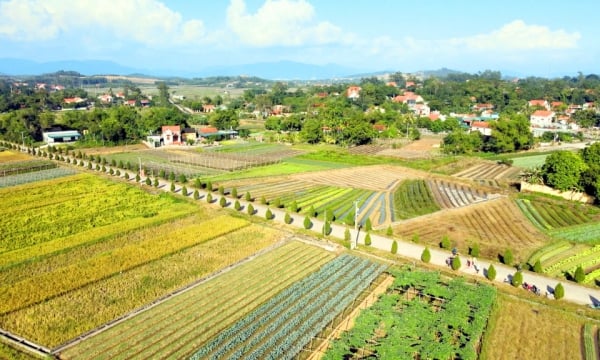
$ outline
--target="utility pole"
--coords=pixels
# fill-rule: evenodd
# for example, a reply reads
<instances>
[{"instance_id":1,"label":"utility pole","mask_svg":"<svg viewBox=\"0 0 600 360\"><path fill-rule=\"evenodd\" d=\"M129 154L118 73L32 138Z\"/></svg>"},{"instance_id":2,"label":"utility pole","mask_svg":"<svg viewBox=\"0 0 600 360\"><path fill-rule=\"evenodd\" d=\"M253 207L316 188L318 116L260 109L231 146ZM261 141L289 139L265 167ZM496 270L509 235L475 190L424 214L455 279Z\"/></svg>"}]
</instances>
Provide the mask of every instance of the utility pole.
<instances>
[{"instance_id":1,"label":"utility pole","mask_svg":"<svg viewBox=\"0 0 600 360\"><path fill-rule=\"evenodd\" d=\"M24 139L24 131L21 131L22 143L22 147L21 151L24 151L25 146Z\"/></svg>"},{"instance_id":2,"label":"utility pole","mask_svg":"<svg viewBox=\"0 0 600 360\"><path fill-rule=\"evenodd\" d=\"M353 249L357 248L358 244L359 231L358 220L359 213L358 200L355 200L354 202L355 210L354 223L356 235L356 237L353 245L351 242L351 249Z\"/></svg>"}]
</instances>

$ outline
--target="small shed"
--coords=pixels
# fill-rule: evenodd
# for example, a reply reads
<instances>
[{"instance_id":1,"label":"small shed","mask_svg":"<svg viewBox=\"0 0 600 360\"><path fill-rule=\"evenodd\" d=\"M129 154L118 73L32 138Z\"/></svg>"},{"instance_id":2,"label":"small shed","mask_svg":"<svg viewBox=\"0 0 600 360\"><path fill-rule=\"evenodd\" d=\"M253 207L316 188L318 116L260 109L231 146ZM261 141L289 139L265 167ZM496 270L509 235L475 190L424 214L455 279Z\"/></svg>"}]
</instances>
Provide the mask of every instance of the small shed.
<instances>
[{"instance_id":1,"label":"small shed","mask_svg":"<svg viewBox=\"0 0 600 360\"><path fill-rule=\"evenodd\" d=\"M191 141L195 142L197 139L197 134L195 129L193 128L183 128L181 132L182 136L182 140L186 142Z\"/></svg>"},{"instance_id":2,"label":"small shed","mask_svg":"<svg viewBox=\"0 0 600 360\"><path fill-rule=\"evenodd\" d=\"M48 144L55 143L63 143L76 141L80 139L81 135L78 131L74 130L68 130L66 131L51 131L43 133L43 138L44 142Z\"/></svg>"}]
</instances>

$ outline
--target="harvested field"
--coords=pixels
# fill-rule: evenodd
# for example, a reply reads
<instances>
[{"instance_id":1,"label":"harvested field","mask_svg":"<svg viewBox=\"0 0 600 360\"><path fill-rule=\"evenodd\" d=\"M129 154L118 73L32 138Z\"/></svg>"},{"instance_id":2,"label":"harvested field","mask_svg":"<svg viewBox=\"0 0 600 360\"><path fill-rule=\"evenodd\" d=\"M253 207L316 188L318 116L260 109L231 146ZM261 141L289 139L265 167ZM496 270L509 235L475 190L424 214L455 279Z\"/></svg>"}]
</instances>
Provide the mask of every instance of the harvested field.
<instances>
[{"instance_id":1,"label":"harvested field","mask_svg":"<svg viewBox=\"0 0 600 360\"><path fill-rule=\"evenodd\" d=\"M423 159L441 156L440 149L441 137L424 137L397 149L386 149L378 152L378 155L397 157L407 159Z\"/></svg>"},{"instance_id":2,"label":"harvested field","mask_svg":"<svg viewBox=\"0 0 600 360\"><path fill-rule=\"evenodd\" d=\"M353 155L378 155L380 152L389 148L389 146L383 145L376 145L370 144L368 145L362 145L349 148L348 152Z\"/></svg>"},{"instance_id":3,"label":"harvested field","mask_svg":"<svg viewBox=\"0 0 600 360\"><path fill-rule=\"evenodd\" d=\"M480 244L482 257L494 258L507 248L511 248L517 261L525 261L530 253L544 244L546 236L538 230L525 219L514 203L508 198L497 199L461 208L444 210L430 215L397 223L394 227L394 233L410 240L415 234L419 236L419 240L437 248L443 236L448 236L456 247L466 253L470 244L476 242Z\"/></svg>"},{"instance_id":4,"label":"harvested field","mask_svg":"<svg viewBox=\"0 0 600 360\"><path fill-rule=\"evenodd\" d=\"M435 179L428 181L428 185L436 201L441 208L454 208L461 207L477 203L498 197L498 194L489 194L483 191L464 185Z\"/></svg>"},{"instance_id":5,"label":"harvested field","mask_svg":"<svg viewBox=\"0 0 600 360\"><path fill-rule=\"evenodd\" d=\"M471 179L478 182L486 181L517 181L522 170L521 168L517 167L500 164L493 162L485 162L487 163L478 164L455 174L453 176L462 178Z\"/></svg>"},{"instance_id":6,"label":"harvested field","mask_svg":"<svg viewBox=\"0 0 600 360\"><path fill-rule=\"evenodd\" d=\"M21 152L8 150L4 150L6 151L0 151L0 164L16 161L24 161L33 159L31 156Z\"/></svg>"},{"instance_id":7,"label":"harvested field","mask_svg":"<svg viewBox=\"0 0 600 360\"><path fill-rule=\"evenodd\" d=\"M403 167L387 165L368 166L356 167L301 174L293 176L294 179L300 179L307 182L335 186L340 186L367 189L377 191L388 191L392 189L401 181L407 179L423 178L425 174L424 172Z\"/></svg>"},{"instance_id":8,"label":"harvested field","mask_svg":"<svg viewBox=\"0 0 600 360\"><path fill-rule=\"evenodd\" d=\"M481 359L507 360L520 359L536 360L559 359L583 359L582 344L582 327L586 323L586 319L565 311L503 295L499 295L498 304L492 314L487 332L484 338Z\"/></svg>"}]
</instances>

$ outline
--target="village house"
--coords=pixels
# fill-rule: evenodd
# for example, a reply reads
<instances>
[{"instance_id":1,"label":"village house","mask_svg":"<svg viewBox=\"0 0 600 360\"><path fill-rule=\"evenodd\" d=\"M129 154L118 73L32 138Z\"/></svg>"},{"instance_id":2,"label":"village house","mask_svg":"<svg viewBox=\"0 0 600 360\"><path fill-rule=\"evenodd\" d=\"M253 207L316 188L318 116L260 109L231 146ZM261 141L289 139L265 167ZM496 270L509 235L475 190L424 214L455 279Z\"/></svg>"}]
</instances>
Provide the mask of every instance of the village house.
<instances>
[{"instance_id":1,"label":"village house","mask_svg":"<svg viewBox=\"0 0 600 360\"><path fill-rule=\"evenodd\" d=\"M491 136L492 132L492 129L489 122L481 121L473 121L470 128L470 132L477 131L481 133L482 135L487 136Z\"/></svg>"},{"instance_id":2,"label":"village house","mask_svg":"<svg viewBox=\"0 0 600 360\"><path fill-rule=\"evenodd\" d=\"M101 102L106 104L111 103L113 102L114 98L109 94L101 94L103 95L99 95L98 98L100 101Z\"/></svg>"},{"instance_id":3,"label":"village house","mask_svg":"<svg viewBox=\"0 0 600 360\"><path fill-rule=\"evenodd\" d=\"M181 132L182 136L182 140L187 143L195 143L197 140L197 134L195 129L193 128L183 128Z\"/></svg>"},{"instance_id":4,"label":"village house","mask_svg":"<svg viewBox=\"0 0 600 360\"><path fill-rule=\"evenodd\" d=\"M552 111L540 110L536 110L530 117L530 123L532 127L549 127L552 125L555 115L556 114Z\"/></svg>"},{"instance_id":5,"label":"village house","mask_svg":"<svg viewBox=\"0 0 600 360\"><path fill-rule=\"evenodd\" d=\"M74 97L70 98L64 98L63 101L66 104L77 104L85 101L85 99L78 97Z\"/></svg>"},{"instance_id":6,"label":"village house","mask_svg":"<svg viewBox=\"0 0 600 360\"><path fill-rule=\"evenodd\" d=\"M162 136L162 141L164 145L181 145L181 127L178 125L173 125L171 126L162 126L161 132Z\"/></svg>"},{"instance_id":7,"label":"village house","mask_svg":"<svg viewBox=\"0 0 600 360\"><path fill-rule=\"evenodd\" d=\"M205 113L211 113L215 111L216 107L214 104L206 104L202 105L202 112Z\"/></svg>"},{"instance_id":8,"label":"village house","mask_svg":"<svg viewBox=\"0 0 600 360\"><path fill-rule=\"evenodd\" d=\"M357 86L349 86L347 90L347 98L354 100L358 99L360 96L361 87Z\"/></svg>"},{"instance_id":9,"label":"village house","mask_svg":"<svg viewBox=\"0 0 600 360\"><path fill-rule=\"evenodd\" d=\"M477 112L490 111L494 109L494 105L490 103L480 103L473 105L472 110Z\"/></svg>"},{"instance_id":10,"label":"village house","mask_svg":"<svg viewBox=\"0 0 600 360\"><path fill-rule=\"evenodd\" d=\"M536 99L534 100L530 100L528 103L529 107L541 107L549 111L551 110L551 107L548 101L540 99Z\"/></svg>"}]
</instances>

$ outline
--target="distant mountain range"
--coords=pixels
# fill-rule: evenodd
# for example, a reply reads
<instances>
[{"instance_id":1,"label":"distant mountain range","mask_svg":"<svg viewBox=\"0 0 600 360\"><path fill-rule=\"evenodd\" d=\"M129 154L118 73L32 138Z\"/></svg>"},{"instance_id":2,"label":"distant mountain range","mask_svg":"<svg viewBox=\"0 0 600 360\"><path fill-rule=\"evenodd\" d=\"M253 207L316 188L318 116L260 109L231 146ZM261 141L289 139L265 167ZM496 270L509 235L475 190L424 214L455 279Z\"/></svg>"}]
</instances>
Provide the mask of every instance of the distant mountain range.
<instances>
[{"instance_id":1,"label":"distant mountain range","mask_svg":"<svg viewBox=\"0 0 600 360\"><path fill-rule=\"evenodd\" d=\"M49 74L59 71L74 71L86 76L99 75L129 75L168 78L176 77L191 78L202 78L218 76L237 76L244 75L257 77L270 80L341 80L358 79L397 72L399 70L390 70L372 71L341 66L336 64L318 65L289 61L266 62L249 64L207 67L194 70L156 69L147 69L125 66L112 61L96 60L73 60L42 62L37 62L29 60L12 58L0 58L0 75L20 76ZM426 76L444 77L453 74L465 73L460 71L443 68L438 70L425 70L416 72ZM503 70L502 74L506 76Z\"/></svg>"},{"instance_id":2,"label":"distant mountain range","mask_svg":"<svg viewBox=\"0 0 600 360\"><path fill-rule=\"evenodd\" d=\"M175 76L191 78L193 77L232 76L245 75L274 80L310 80L342 78L361 71L334 64L317 65L288 61L284 61L225 66L216 66L198 69L197 71L185 71L164 69L160 70L144 69L125 66L111 61L94 60L38 62L29 60L9 58L1 58L0 63L0 74L15 76L38 75L60 71L75 71L87 76L96 75L124 75L141 74L159 77L171 77Z\"/></svg>"}]
</instances>

